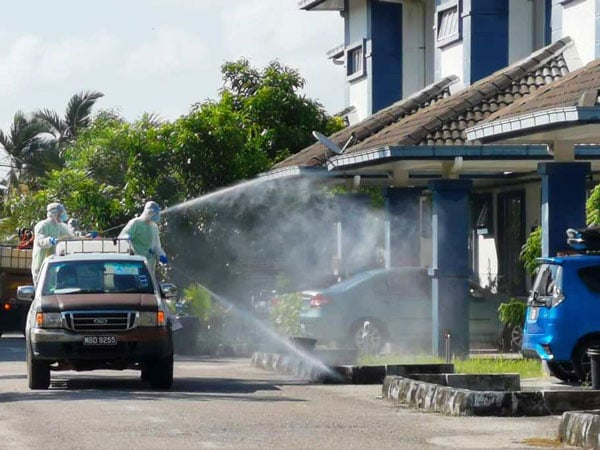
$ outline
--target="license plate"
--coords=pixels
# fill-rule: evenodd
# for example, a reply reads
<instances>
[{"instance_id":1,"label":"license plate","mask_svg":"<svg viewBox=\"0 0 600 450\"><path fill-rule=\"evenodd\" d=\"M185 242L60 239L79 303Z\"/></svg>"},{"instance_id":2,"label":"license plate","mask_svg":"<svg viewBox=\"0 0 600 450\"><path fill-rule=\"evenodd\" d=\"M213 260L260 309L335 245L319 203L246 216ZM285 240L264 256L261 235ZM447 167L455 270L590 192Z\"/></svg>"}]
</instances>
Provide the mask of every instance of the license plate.
<instances>
[{"instance_id":1,"label":"license plate","mask_svg":"<svg viewBox=\"0 0 600 450\"><path fill-rule=\"evenodd\" d=\"M111 345L117 345L117 337L113 335L109 335L107 336L84 336L83 345L104 345L106 346Z\"/></svg>"}]
</instances>

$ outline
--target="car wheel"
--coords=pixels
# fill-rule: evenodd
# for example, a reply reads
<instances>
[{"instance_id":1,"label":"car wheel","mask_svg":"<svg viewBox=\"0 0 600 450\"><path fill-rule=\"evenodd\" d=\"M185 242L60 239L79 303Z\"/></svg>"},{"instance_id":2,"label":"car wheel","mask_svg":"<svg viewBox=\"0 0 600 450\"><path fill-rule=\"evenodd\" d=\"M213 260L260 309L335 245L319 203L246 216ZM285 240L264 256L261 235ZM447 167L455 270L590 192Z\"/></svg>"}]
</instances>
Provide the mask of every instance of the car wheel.
<instances>
[{"instance_id":1,"label":"car wheel","mask_svg":"<svg viewBox=\"0 0 600 450\"><path fill-rule=\"evenodd\" d=\"M570 382L575 382L579 380L578 376L573 369L570 364L561 362L547 361L546 363L549 371L551 375L563 381Z\"/></svg>"},{"instance_id":2,"label":"car wheel","mask_svg":"<svg viewBox=\"0 0 600 450\"><path fill-rule=\"evenodd\" d=\"M509 352L518 352L521 350L523 335L523 331L521 326L505 325L503 329L501 347L502 351Z\"/></svg>"},{"instance_id":3,"label":"car wheel","mask_svg":"<svg viewBox=\"0 0 600 450\"><path fill-rule=\"evenodd\" d=\"M369 354L377 353L381 351L386 341L387 333L384 325L379 321L371 319L366 319L357 321L351 330L351 335L352 343L359 352Z\"/></svg>"},{"instance_id":4,"label":"car wheel","mask_svg":"<svg viewBox=\"0 0 600 450\"><path fill-rule=\"evenodd\" d=\"M579 380L583 382L590 381L591 364L589 356L587 354L587 349L591 347L600 345L600 339L592 339L581 344L577 347L573 353L573 365L574 371L577 376Z\"/></svg>"},{"instance_id":5,"label":"car wheel","mask_svg":"<svg viewBox=\"0 0 600 450\"><path fill-rule=\"evenodd\" d=\"M155 389L170 389L173 382L173 367L174 365L173 354L172 354L164 358L159 358L150 364L148 370L148 376L151 387ZM142 372L142 380L144 377L144 372Z\"/></svg>"},{"instance_id":6,"label":"car wheel","mask_svg":"<svg viewBox=\"0 0 600 450\"><path fill-rule=\"evenodd\" d=\"M29 346L27 344L26 353L27 370L28 384L29 388L35 390L48 389L50 384L50 366L48 362L40 360L36 360L33 355Z\"/></svg>"}]
</instances>

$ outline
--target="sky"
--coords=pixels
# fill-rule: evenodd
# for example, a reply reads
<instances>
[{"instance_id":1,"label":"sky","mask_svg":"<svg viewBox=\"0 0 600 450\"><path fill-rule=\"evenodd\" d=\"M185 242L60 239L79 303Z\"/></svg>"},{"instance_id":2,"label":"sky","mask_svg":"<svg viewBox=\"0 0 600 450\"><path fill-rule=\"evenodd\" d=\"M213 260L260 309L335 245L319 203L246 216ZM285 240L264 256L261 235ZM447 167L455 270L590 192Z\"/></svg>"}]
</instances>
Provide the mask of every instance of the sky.
<instances>
[{"instance_id":1,"label":"sky","mask_svg":"<svg viewBox=\"0 0 600 450\"><path fill-rule=\"evenodd\" d=\"M0 32L0 128L6 132L17 109L27 112L48 108L63 114L70 96L84 90L101 91L105 96L96 103L96 109L116 109L128 120L135 120L145 112L157 114L164 119L172 120L188 112L191 104L217 98L221 82L220 66L224 62L246 57L255 68L262 68L274 60L298 70L306 82L303 94L320 102L331 115L344 108L343 69L326 58L326 52L343 42L343 20L337 12L307 12L298 9L297 0L112 0L92 1L70 0L21 0L3 5L4 18Z\"/></svg>"}]
</instances>

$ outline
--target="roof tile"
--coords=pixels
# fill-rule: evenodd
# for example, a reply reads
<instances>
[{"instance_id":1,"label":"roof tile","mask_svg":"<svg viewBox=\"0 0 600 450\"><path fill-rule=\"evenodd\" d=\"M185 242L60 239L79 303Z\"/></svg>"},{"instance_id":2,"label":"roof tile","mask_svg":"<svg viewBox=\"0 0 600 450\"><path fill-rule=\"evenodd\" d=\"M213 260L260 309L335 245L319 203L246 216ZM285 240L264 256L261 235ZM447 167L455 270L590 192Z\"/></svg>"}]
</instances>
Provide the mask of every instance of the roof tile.
<instances>
[{"instance_id":1,"label":"roof tile","mask_svg":"<svg viewBox=\"0 0 600 450\"><path fill-rule=\"evenodd\" d=\"M456 81L456 77L444 80L436 85L432 85L410 98L396 103L366 120L340 131L329 137L341 147L353 132L358 139L345 152L351 153L363 150L398 145L460 145L465 143L465 129L489 118L496 117L504 111L509 110L517 104L525 104L530 92L547 90L569 71L561 53L573 43L567 38L554 43L511 66L498 71L453 95L449 95L449 85ZM275 168L324 162L325 149L321 144L316 143L278 164Z\"/></svg>"}]
</instances>

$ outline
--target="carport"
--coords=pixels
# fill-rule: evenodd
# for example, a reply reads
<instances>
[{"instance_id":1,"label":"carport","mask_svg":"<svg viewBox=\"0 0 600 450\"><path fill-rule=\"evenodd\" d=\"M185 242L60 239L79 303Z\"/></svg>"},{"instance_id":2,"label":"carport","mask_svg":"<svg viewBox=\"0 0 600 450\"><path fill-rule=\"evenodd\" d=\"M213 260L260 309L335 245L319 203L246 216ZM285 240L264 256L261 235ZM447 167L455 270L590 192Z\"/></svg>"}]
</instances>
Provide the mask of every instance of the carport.
<instances>
[{"instance_id":1,"label":"carport","mask_svg":"<svg viewBox=\"0 0 600 450\"><path fill-rule=\"evenodd\" d=\"M413 105L393 120L388 119L389 109L377 114L351 133L348 129L331 137L340 148L354 132L364 132L343 154L329 153L318 145L307 148L265 175L271 177L326 175L354 186L371 185L386 187L386 208L392 224L395 217L402 217L390 234L390 247L394 253L394 240L419 241L419 228L411 225L429 217L431 221L431 262L429 273L432 279L433 354L442 356L445 352L445 333L451 333L452 353L459 356L468 354L469 332L468 318L470 208L470 194L495 184L516 185L526 182L541 182L541 218L544 254L551 255L565 249L565 228L584 226L587 180L600 166L600 148L598 98L600 76L597 63L577 70L576 58L567 55L572 43L567 37L535 53L531 57L492 75L450 96L440 93L456 80L446 79L446 87L428 87L422 92L393 106L396 111L411 100ZM418 202L424 192L431 193L431 213L424 216ZM403 255L401 263L410 264L419 258L411 254ZM418 246L403 251L421 251Z\"/></svg>"}]
</instances>

